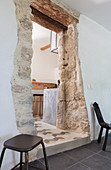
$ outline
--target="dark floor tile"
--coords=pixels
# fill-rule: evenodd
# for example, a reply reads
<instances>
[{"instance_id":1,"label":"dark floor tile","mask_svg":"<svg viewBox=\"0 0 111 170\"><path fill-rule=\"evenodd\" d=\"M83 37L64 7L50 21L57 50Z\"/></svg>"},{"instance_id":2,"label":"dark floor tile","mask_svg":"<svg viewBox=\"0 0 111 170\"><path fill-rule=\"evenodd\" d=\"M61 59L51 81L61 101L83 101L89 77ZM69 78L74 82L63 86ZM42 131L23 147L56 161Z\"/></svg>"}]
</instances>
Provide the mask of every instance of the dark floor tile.
<instances>
[{"instance_id":1,"label":"dark floor tile","mask_svg":"<svg viewBox=\"0 0 111 170\"><path fill-rule=\"evenodd\" d=\"M83 163L83 164L89 167L93 170L110 170L111 168L111 161L106 158L101 156L97 154L94 155L89 158L88 158L81 162Z\"/></svg>"},{"instance_id":2,"label":"dark floor tile","mask_svg":"<svg viewBox=\"0 0 111 170\"><path fill-rule=\"evenodd\" d=\"M45 166L39 161L37 160L32 162L29 164L36 166L37 167L45 170ZM34 170L34 168L32 169Z\"/></svg>"},{"instance_id":3,"label":"dark floor tile","mask_svg":"<svg viewBox=\"0 0 111 170\"><path fill-rule=\"evenodd\" d=\"M111 146L110 146L108 147L107 147L105 151L101 151L97 154L99 154L109 159L111 159Z\"/></svg>"},{"instance_id":4,"label":"dark floor tile","mask_svg":"<svg viewBox=\"0 0 111 170\"><path fill-rule=\"evenodd\" d=\"M111 144L111 134L108 135L107 146L110 146Z\"/></svg>"},{"instance_id":5,"label":"dark floor tile","mask_svg":"<svg viewBox=\"0 0 111 170\"><path fill-rule=\"evenodd\" d=\"M87 166L80 164L82 163L77 163L79 164L74 165L71 167L65 170L91 170L91 168L85 167Z\"/></svg>"},{"instance_id":6,"label":"dark floor tile","mask_svg":"<svg viewBox=\"0 0 111 170\"><path fill-rule=\"evenodd\" d=\"M96 153L102 150L103 143L104 139L104 137L102 137L100 145L97 141L97 140L92 141L91 143L84 146L86 148L89 150L90 150ZM111 134L108 135L107 146L110 146L111 144Z\"/></svg>"},{"instance_id":7,"label":"dark floor tile","mask_svg":"<svg viewBox=\"0 0 111 170\"><path fill-rule=\"evenodd\" d=\"M111 134L109 134L108 137L108 139L106 151L102 151L102 149L103 137L100 145L99 143L98 145L97 140L90 143L90 144L82 146L83 147L78 148L68 151L58 154L48 157L49 170L107 170L105 169L110 170L111 168ZM38 167L42 169L45 169L44 165L44 159L42 159L32 162L31 163ZM33 168L29 167L29 170L33 170ZM25 170L25 167L23 167L23 170ZM21 169L19 168L15 169L17 170ZM81 162L78 162L79 161Z\"/></svg>"},{"instance_id":8,"label":"dark floor tile","mask_svg":"<svg viewBox=\"0 0 111 170\"><path fill-rule=\"evenodd\" d=\"M92 141L90 144L84 145L84 149L85 148L95 153L96 153L102 150L102 144L98 144L97 141L96 139L96 141Z\"/></svg>"},{"instance_id":9,"label":"dark floor tile","mask_svg":"<svg viewBox=\"0 0 111 170\"><path fill-rule=\"evenodd\" d=\"M69 151L64 152L64 154L66 154L70 157L76 161L81 161L81 160L86 158L94 154L95 153L91 151L84 148L84 147L80 147Z\"/></svg>"},{"instance_id":10,"label":"dark floor tile","mask_svg":"<svg viewBox=\"0 0 111 170\"><path fill-rule=\"evenodd\" d=\"M31 165L33 165L37 167L37 170L43 169L44 170L45 170L45 166L39 161L37 160L32 162L31 161ZM34 170L36 168L33 168L29 166L29 170ZM25 170L25 166L24 165L22 169ZM16 167L16 170L20 170L19 166L17 169Z\"/></svg>"},{"instance_id":11,"label":"dark floor tile","mask_svg":"<svg viewBox=\"0 0 111 170\"><path fill-rule=\"evenodd\" d=\"M63 170L71 166L76 163L76 161L72 159L65 154L63 153L59 153L61 154L58 154L51 156L48 157L49 170ZM44 163L44 159L39 160L43 163Z\"/></svg>"},{"instance_id":12,"label":"dark floor tile","mask_svg":"<svg viewBox=\"0 0 111 170\"><path fill-rule=\"evenodd\" d=\"M110 146L111 144L111 134L109 133L108 135L107 146ZM104 138L103 136L101 139L101 146L103 144ZM97 141L97 140L96 139L96 141Z\"/></svg>"}]
</instances>

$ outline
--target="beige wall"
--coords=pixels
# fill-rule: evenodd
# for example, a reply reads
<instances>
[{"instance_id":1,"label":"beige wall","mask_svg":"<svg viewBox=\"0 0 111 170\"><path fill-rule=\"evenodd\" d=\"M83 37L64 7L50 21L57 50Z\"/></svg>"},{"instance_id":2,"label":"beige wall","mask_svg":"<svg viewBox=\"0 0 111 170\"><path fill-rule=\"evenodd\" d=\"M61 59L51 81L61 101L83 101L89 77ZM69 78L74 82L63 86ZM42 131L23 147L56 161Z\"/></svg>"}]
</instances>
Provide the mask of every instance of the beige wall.
<instances>
[{"instance_id":1,"label":"beige wall","mask_svg":"<svg viewBox=\"0 0 111 170\"><path fill-rule=\"evenodd\" d=\"M85 102L83 87L83 83L81 73L80 62L78 56L78 41L77 24L75 20L73 23L68 26L68 30L64 33L61 33L60 39L59 50L59 63L60 79L61 83L60 83L58 99L58 107L57 122L57 126L60 128L82 133L89 135L89 128L88 115Z\"/></svg>"}]
</instances>

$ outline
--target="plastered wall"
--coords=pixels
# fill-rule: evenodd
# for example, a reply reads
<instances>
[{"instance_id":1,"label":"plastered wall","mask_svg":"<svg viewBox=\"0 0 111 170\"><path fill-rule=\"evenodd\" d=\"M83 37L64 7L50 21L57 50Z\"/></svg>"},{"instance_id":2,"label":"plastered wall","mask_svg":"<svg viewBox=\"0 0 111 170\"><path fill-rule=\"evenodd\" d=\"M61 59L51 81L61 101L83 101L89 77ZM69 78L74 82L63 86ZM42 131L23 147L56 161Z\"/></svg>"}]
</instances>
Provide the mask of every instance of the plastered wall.
<instances>
[{"instance_id":1,"label":"plastered wall","mask_svg":"<svg viewBox=\"0 0 111 170\"><path fill-rule=\"evenodd\" d=\"M82 73L84 89L84 93L86 102L86 104L88 111L88 115L90 123L90 129L91 139L93 139L98 136L99 125L96 119L94 119L93 113L91 108L91 104L95 101L98 102L101 108L104 118L106 122L110 122L111 118L110 108L111 104L111 33L93 21L86 17L82 15L81 14L80 19L78 26L79 39L78 42L79 48L78 46L79 51L79 55Z\"/></svg>"},{"instance_id":2,"label":"plastered wall","mask_svg":"<svg viewBox=\"0 0 111 170\"><path fill-rule=\"evenodd\" d=\"M58 69L58 54L55 54L50 51L50 48L47 49L43 51L39 50L43 47L49 44L50 44L50 33L51 31L41 26L36 23L33 22L32 39L32 44L33 52L31 68L31 78L37 79L35 80L38 82L56 83L59 78L57 67Z\"/></svg>"},{"instance_id":3,"label":"plastered wall","mask_svg":"<svg viewBox=\"0 0 111 170\"><path fill-rule=\"evenodd\" d=\"M14 135L19 133L17 130L17 128L15 114L13 102L11 87L10 81L11 81L12 74L13 70L14 54L16 48L17 40L17 25L16 21L15 8L14 4L12 0L2 0L4 1L0 1L0 23L1 21L0 30L0 154L3 147L3 142ZM2 169L3 170L7 169L12 167L16 161L18 155L13 154L12 151L7 151L7 153L4 159Z\"/></svg>"},{"instance_id":4,"label":"plastered wall","mask_svg":"<svg viewBox=\"0 0 111 170\"><path fill-rule=\"evenodd\" d=\"M18 126L21 131L27 132L27 126L30 127L29 133L33 132L34 135L36 133L33 124L31 101L32 102L30 75L31 71L30 68L32 55L31 40L31 32L32 26L30 20L29 0L28 2L24 1L20 2L15 0L15 3L18 10L21 4L24 7L19 15L19 10L15 12L15 8L14 4L12 0L5 0L0 3L0 20L2 24L0 28L0 46L1 44L0 53L0 81L1 85L0 106L0 147L1 150L2 148L3 141L14 135L18 133L16 123L15 113L14 108L16 111L16 115L18 122ZM90 122L90 132L92 139L97 135L99 127L96 121L93 127L92 114L90 108L90 104L95 101L99 102L99 103L104 114L105 121L111 120L110 107L111 96L111 92L110 88L111 84L110 74L111 70L110 68L111 56L110 44L111 40L111 33L106 30L101 26L82 15L80 17L80 21L78 25L78 29L79 41L75 43L79 45L79 51L80 67L79 65L79 61L77 58L77 47L74 51L74 57L70 54L68 59L65 50L65 59L66 63L61 64L65 64L66 70L69 74L70 79L73 80L74 75L76 79L76 86L72 86L79 90L82 85L81 83L83 79L84 93L82 87L82 96L83 102L82 104L78 97L77 99L83 110L85 105L84 101L85 102L88 110L88 115ZM2 169L8 169L5 167L9 167L15 162L16 158L10 151L7 155L9 159L5 158L7 160L4 165ZM72 75L70 68L67 64L70 57L70 61L74 60L76 62L76 74ZM73 39L73 41L77 39L77 31L75 37L72 37L70 30L74 30L77 28L73 24L68 31L68 33ZM24 115L22 118L16 108L22 104L25 108L18 107L23 111ZM18 17L18 26L19 30L18 34L19 38L17 38L17 32L16 13ZM81 81L81 75L77 77L77 72L80 68L81 65L82 77ZM80 125L81 129L85 130L84 120L82 120ZM87 112L85 107L86 128L88 128ZM67 100L67 107L69 103L70 105L69 98L70 96L66 92ZM61 71L61 79L63 83L67 76L63 77ZM70 127L67 120L65 126L70 129ZM66 83L66 89L70 89L69 84L67 87L68 81ZM64 95L60 100L61 104L64 100ZM10 80L12 84L13 95L12 99L12 94ZM66 34L66 41L70 42ZM60 59L61 57L64 61L64 58L61 53ZM70 62L71 67L75 68L72 64L72 62ZM23 5L27 2L27 8ZM67 50L69 50L69 46L66 45ZM13 105L13 99L14 99L15 108ZM26 98L23 98L24 94L26 94ZM18 45L18 50L16 49L16 45ZM21 59L22 64L23 65L19 64ZM62 49L62 41L60 47ZM23 86L26 82L27 86ZM14 69L14 64L17 66ZM73 121L71 125L73 128ZM83 93L85 96L85 100L84 99ZM8 9L4 12L4 9ZM21 46L21 40L23 44ZM28 119L23 119L23 117L26 118ZM57 123L60 125L60 122ZM71 114L70 119L71 121ZM29 13L26 12L29 11ZM21 101L21 103L18 102Z\"/></svg>"}]
</instances>

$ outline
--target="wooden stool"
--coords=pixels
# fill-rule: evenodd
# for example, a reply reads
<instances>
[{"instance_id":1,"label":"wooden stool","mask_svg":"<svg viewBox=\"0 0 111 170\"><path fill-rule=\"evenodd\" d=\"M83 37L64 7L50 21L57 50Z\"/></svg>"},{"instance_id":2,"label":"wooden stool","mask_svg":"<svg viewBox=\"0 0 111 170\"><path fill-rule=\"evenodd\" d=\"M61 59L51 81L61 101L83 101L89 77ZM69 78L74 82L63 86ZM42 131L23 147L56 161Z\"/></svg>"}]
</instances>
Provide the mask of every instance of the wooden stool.
<instances>
[{"instance_id":1,"label":"wooden stool","mask_svg":"<svg viewBox=\"0 0 111 170\"><path fill-rule=\"evenodd\" d=\"M45 146L43 142L43 138L38 136L34 136L26 134L21 134L16 136L12 138L11 138L8 140L4 142L4 147L1 154L0 161L0 170L1 168L1 167L4 155L6 149L8 149L20 152L20 163L19 163L10 170L12 170L16 168L19 164L20 166L20 170L22 170L22 164L25 164L25 169L28 170L28 152L35 148L36 147L40 144L42 145L43 151L45 162L46 170L48 170L48 166L46 153ZM22 161L23 151L25 154L25 163L23 162ZM30 165L29 166L36 168L34 166Z\"/></svg>"}]
</instances>

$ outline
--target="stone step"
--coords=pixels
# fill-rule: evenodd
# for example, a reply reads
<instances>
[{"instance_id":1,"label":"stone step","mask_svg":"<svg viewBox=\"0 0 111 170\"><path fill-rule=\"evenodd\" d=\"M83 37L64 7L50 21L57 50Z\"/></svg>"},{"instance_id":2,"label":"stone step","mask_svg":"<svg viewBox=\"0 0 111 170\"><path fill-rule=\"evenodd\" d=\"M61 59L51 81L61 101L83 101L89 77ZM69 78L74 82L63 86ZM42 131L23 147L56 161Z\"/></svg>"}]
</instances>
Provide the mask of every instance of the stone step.
<instances>
[{"instance_id":1,"label":"stone step","mask_svg":"<svg viewBox=\"0 0 111 170\"><path fill-rule=\"evenodd\" d=\"M46 150L47 156L54 155L55 154L69 150L82 146L91 142L90 139L90 137L88 136L86 137L84 137L77 139L69 141L62 142L58 144L47 146L46 145ZM39 159L43 157L42 148L40 147L37 153L37 158Z\"/></svg>"}]
</instances>

